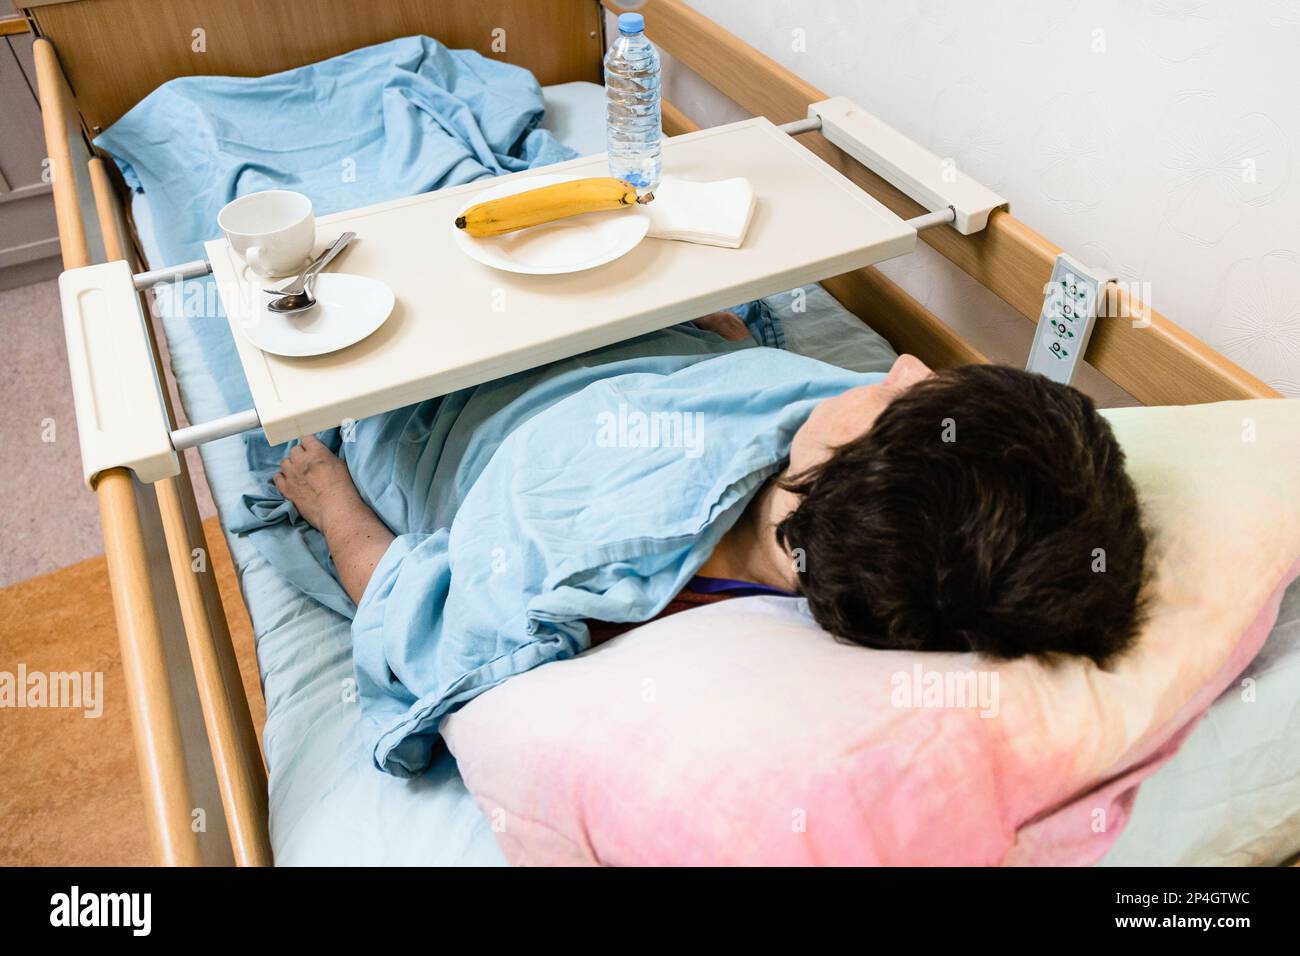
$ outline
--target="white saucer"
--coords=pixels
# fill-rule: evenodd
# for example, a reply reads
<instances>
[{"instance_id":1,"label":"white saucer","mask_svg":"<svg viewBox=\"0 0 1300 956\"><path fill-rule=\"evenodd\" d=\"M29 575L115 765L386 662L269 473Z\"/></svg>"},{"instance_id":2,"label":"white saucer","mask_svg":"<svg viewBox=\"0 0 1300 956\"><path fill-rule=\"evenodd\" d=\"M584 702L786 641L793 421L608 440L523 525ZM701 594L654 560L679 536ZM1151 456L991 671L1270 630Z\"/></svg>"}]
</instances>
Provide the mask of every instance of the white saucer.
<instances>
[{"instance_id":1,"label":"white saucer","mask_svg":"<svg viewBox=\"0 0 1300 956\"><path fill-rule=\"evenodd\" d=\"M650 226L649 210L639 204L634 209L593 212L492 238L473 238L452 223L448 224L458 245L467 255L488 266L506 271L525 274L559 274L581 271L611 262L635 248L645 236ZM464 204L460 212L474 204L557 183L588 177L569 174L553 174L522 177L476 194Z\"/></svg>"},{"instance_id":2,"label":"white saucer","mask_svg":"<svg viewBox=\"0 0 1300 956\"><path fill-rule=\"evenodd\" d=\"M363 340L379 328L393 311L395 300L392 290L383 282L363 276L343 273L322 273L317 277L314 288L317 304L307 311L294 314L271 313L265 306L277 296L261 292L256 293L260 300L254 310L252 322L241 325L242 331L252 344L268 353L289 357L317 356L340 350Z\"/></svg>"}]
</instances>

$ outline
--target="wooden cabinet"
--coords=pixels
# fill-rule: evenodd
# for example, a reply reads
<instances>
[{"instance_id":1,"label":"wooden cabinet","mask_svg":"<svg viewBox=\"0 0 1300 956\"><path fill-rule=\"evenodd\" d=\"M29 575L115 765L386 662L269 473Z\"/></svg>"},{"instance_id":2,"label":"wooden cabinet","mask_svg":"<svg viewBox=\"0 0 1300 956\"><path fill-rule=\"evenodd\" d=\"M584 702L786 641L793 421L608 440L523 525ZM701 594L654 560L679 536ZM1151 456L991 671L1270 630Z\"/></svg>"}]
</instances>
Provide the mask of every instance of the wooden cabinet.
<instances>
[{"instance_id":1,"label":"wooden cabinet","mask_svg":"<svg viewBox=\"0 0 1300 956\"><path fill-rule=\"evenodd\" d=\"M0 290L55 276L61 269L59 245L44 147L40 112L36 100L31 33L22 32L0 36ZM0 18L15 15L9 0L0 0Z\"/></svg>"}]
</instances>

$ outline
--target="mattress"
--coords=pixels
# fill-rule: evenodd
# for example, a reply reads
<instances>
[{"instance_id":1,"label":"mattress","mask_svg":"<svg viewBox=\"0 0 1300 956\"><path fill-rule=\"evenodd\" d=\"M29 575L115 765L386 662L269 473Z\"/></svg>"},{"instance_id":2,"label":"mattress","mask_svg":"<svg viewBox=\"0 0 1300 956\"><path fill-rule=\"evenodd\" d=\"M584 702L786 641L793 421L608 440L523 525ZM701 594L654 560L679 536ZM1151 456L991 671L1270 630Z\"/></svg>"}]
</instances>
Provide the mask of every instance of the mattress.
<instances>
[{"instance_id":1,"label":"mattress","mask_svg":"<svg viewBox=\"0 0 1300 956\"><path fill-rule=\"evenodd\" d=\"M226 533L256 635L258 663L268 710L263 742L269 771L270 832L278 865L350 864L493 865L503 863L488 820L467 792L450 755L445 753L427 775L409 781L374 771L352 671L349 621L291 588L246 539ZM1244 703L1235 689L1216 703L1174 759L1141 787L1131 821L1103 862L1110 864L1160 864L1275 863L1300 849L1300 586L1291 587L1274 635L1247 673L1257 690L1255 703ZM247 406L246 390L232 348L214 348L228 331L183 318L165 320L172 365L190 421L204 421ZM768 303L783 322L787 348L860 371L885 370L895 355L886 343L816 287L808 291L805 310L795 313L789 295L772 297ZM603 87L588 82L545 87L546 129L582 155L604 149ZM203 446L201 452L214 499L223 519L239 512L241 495L252 489L242 439L237 436ZM161 267L147 196L136 194L132 212L150 266Z\"/></svg>"}]
</instances>

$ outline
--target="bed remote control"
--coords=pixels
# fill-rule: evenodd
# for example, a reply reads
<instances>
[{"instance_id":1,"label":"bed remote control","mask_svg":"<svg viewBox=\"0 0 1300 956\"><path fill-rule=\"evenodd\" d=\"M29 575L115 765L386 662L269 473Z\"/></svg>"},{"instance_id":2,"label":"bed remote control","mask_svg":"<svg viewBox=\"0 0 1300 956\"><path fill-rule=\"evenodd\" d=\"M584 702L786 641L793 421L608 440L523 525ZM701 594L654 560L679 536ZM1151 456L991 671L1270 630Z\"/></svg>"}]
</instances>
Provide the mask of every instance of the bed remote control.
<instances>
[{"instance_id":1,"label":"bed remote control","mask_svg":"<svg viewBox=\"0 0 1300 956\"><path fill-rule=\"evenodd\" d=\"M1030 352L1027 370L1039 373L1059 383L1069 384L1086 350L1104 290L1111 277L1092 270L1062 252L1056 258L1050 282L1046 289L1043 306Z\"/></svg>"}]
</instances>

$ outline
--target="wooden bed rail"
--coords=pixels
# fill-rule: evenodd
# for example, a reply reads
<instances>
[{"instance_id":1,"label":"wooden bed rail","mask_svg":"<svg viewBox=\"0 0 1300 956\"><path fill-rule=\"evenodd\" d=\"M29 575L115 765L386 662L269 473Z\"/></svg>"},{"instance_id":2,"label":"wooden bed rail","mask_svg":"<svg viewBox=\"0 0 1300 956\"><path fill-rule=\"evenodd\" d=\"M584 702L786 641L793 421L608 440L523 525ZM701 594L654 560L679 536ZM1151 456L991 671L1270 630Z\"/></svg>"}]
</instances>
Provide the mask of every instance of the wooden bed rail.
<instances>
[{"instance_id":1,"label":"wooden bed rail","mask_svg":"<svg viewBox=\"0 0 1300 956\"><path fill-rule=\"evenodd\" d=\"M265 769L218 588L188 468L182 454L180 475L155 482L154 487L208 740L235 859L237 865L270 865L271 858L267 820L267 785ZM110 178L106 161L96 156L89 162L98 218L108 261L127 260L137 267L119 197ZM161 368L161 355L150 324L149 329L155 367ZM177 416L167 390L162 393L168 418L175 423ZM196 567L195 555L203 556Z\"/></svg>"},{"instance_id":2,"label":"wooden bed rail","mask_svg":"<svg viewBox=\"0 0 1300 956\"><path fill-rule=\"evenodd\" d=\"M1086 356L1089 363L1144 404L1186 404L1234 399L1279 397L1279 393L1149 307L1134 300L1121 290L1116 300L1118 317L1099 319ZM779 124L806 117L808 104L828 98L826 94L678 0L646 0L635 8L645 14L649 38L743 109ZM986 230L965 237L949 227L922 231L921 238L1000 297L1031 322L1036 322L1058 247L1001 209L991 214ZM960 360L964 343L956 338L955 351L947 351L948 336L938 328L915 329L911 326L940 322L917 304L901 305L898 296L911 300L900 288L891 291L867 270L825 283L839 299L842 292L872 310L865 318L900 349L910 350L909 337L935 341L945 350L933 356L942 363ZM910 218L925 211L921 206L841 152L818 133L800 135L799 140L901 217ZM687 119L678 109L664 112L668 127ZM614 13L624 8L614 0L601 0ZM885 313L896 307L905 310L892 318Z\"/></svg>"},{"instance_id":3,"label":"wooden bed rail","mask_svg":"<svg viewBox=\"0 0 1300 956\"><path fill-rule=\"evenodd\" d=\"M246 865L269 864L271 857L266 822L266 778L189 479L182 463L182 475L147 488L123 468L103 472L95 482L127 689L127 699L154 858L165 866L234 861ZM50 163L57 222L65 269L131 256L126 228L103 160L92 157L84 140L71 92L51 42L39 38L34 45L38 90ZM188 644L176 640L183 628ZM93 220L83 210L96 211Z\"/></svg>"}]
</instances>

